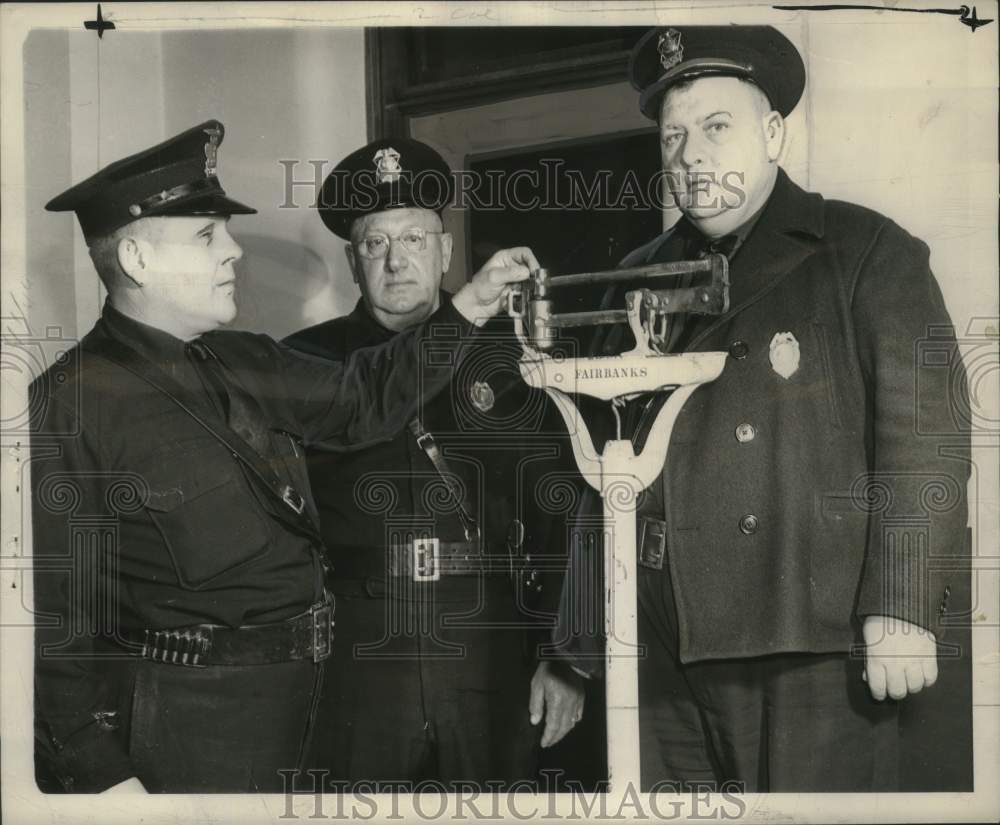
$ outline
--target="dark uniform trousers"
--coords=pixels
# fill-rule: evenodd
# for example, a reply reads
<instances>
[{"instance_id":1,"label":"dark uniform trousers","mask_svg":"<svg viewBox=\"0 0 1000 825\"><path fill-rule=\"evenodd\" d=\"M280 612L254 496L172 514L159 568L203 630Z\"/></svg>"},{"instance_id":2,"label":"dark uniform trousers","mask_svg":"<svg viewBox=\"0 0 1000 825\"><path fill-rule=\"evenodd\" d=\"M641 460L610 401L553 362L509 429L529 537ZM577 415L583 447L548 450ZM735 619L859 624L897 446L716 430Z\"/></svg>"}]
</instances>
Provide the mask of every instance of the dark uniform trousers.
<instances>
[{"instance_id":1,"label":"dark uniform trousers","mask_svg":"<svg viewBox=\"0 0 1000 825\"><path fill-rule=\"evenodd\" d=\"M139 662L136 666L128 745L132 761L148 792L228 793L241 792L279 793L291 787L292 775L302 767L317 697L326 664L300 661L263 665L186 668L152 662Z\"/></svg>"},{"instance_id":2,"label":"dark uniform trousers","mask_svg":"<svg viewBox=\"0 0 1000 825\"><path fill-rule=\"evenodd\" d=\"M415 783L430 779L449 786L458 781L486 787L487 782L506 784L534 777L538 739L530 725L527 710L531 665L525 650L524 616L516 609L511 580L506 576L493 574L467 577L446 577L435 583L396 578L331 583L338 604L336 636L319 707L317 729L308 763L324 772L317 777L329 789L366 780Z\"/></svg>"},{"instance_id":3,"label":"dark uniform trousers","mask_svg":"<svg viewBox=\"0 0 1000 825\"><path fill-rule=\"evenodd\" d=\"M539 731L530 725L528 706L535 655L530 643L541 640L545 597L559 595L554 583L540 587L542 578L559 574L542 570L535 589L530 572L521 580L513 562L529 552L535 569L548 544L543 537L556 517L538 508L539 483L564 469L554 455L557 430L550 429L543 397L527 389L516 366L521 352L506 323L494 322L476 336L449 388L419 408L420 440L413 429L360 451L331 455L318 450L309 452L309 471L332 572L326 583L338 602L335 636L307 764L316 774L304 778L304 792L312 780L334 790L345 783L376 782L511 783L536 777ZM297 333L288 342L310 353L336 358L395 337L359 303L353 313ZM416 537L439 539L443 565L438 581L422 580L405 563L393 565L392 556ZM460 571L443 562L448 552L490 559ZM442 484L446 478L455 478L455 489Z\"/></svg>"},{"instance_id":4,"label":"dark uniform trousers","mask_svg":"<svg viewBox=\"0 0 1000 825\"><path fill-rule=\"evenodd\" d=\"M639 639L646 649L639 666L641 783L644 791L663 781L674 787L700 782L719 789L726 782L739 782L746 792L844 792L891 791L898 787L898 707L894 701L874 702L862 677L863 659L844 654L798 653L682 664L679 659L677 618L668 565L661 570L638 568Z\"/></svg>"}]
</instances>

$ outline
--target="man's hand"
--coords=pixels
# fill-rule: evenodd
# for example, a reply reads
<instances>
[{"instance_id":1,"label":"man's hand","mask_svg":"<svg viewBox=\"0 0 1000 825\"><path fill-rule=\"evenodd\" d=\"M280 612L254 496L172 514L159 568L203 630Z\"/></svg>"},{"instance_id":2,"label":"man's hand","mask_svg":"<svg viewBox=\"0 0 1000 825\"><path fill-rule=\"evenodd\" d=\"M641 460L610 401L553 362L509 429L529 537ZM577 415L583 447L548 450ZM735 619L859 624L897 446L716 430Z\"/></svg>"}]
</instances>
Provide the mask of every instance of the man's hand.
<instances>
[{"instance_id":1,"label":"man's hand","mask_svg":"<svg viewBox=\"0 0 1000 825\"><path fill-rule=\"evenodd\" d=\"M125 794L129 793L136 794L148 794L145 788L137 777L132 777L106 789L101 793L110 794Z\"/></svg>"},{"instance_id":2,"label":"man's hand","mask_svg":"<svg viewBox=\"0 0 1000 825\"><path fill-rule=\"evenodd\" d=\"M531 681L529 708L531 725L537 725L544 717L545 727L541 742L541 747L546 748L559 742L582 718L584 703L583 679L569 668L559 663L544 661L539 664Z\"/></svg>"},{"instance_id":3,"label":"man's hand","mask_svg":"<svg viewBox=\"0 0 1000 825\"><path fill-rule=\"evenodd\" d=\"M532 251L527 247L517 247L509 249L502 249L495 253L462 289L453 296L452 302L456 309L469 321L481 325L498 313L503 306L510 284L527 279L531 271L538 269L539 265Z\"/></svg>"},{"instance_id":4,"label":"man's hand","mask_svg":"<svg viewBox=\"0 0 1000 825\"><path fill-rule=\"evenodd\" d=\"M865 617L863 625L863 635L866 647L866 663L863 676L874 699L882 702L887 696L897 700L904 698L908 693L918 693L922 688L932 686L937 679L938 672L935 634L921 627L897 618L873 615Z\"/></svg>"}]
</instances>

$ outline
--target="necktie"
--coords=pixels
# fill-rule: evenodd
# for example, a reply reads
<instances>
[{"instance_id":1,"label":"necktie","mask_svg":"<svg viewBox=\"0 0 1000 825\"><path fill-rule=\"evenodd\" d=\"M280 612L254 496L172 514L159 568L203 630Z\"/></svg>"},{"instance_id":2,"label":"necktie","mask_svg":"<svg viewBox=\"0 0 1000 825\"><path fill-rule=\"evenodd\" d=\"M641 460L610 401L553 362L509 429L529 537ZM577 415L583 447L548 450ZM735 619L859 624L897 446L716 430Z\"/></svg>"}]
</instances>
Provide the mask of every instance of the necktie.
<instances>
[{"instance_id":1,"label":"necktie","mask_svg":"<svg viewBox=\"0 0 1000 825\"><path fill-rule=\"evenodd\" d=\"M714 253L720 253L730 259L739 244L739 237L734 233L712 240L698 234L689 241L687 254L689 259L700 259Z\"/></svg>"},{"instance_id":2,"label":"necktie","mask_svg":"<svg viewBox=\"0 0 1000 825\"><path fill-rule=\"evenodd\" d=\"M694 235L690 238L686 247L686 259L691 260L703 259L711 254L724 254L727 259L731 258L739 244L739 237L733 233L717 239L711 240L699 234ZM675 323L676 328L669 342L668 351L674 353L683 352L694 336L705 316L687 314L679 318ZM689 286L691 282L684 284Z\"/></svg>"},{"instance_id":3,"label":"necktie","mask_svg":"<svg viewBox=\"0 0 1000 825\"><path fill-rule=\"evenodd\" d=\"M272 492L264 499L272 510L280 507L274 499L278 496L300 516L305 508L305 517L312 527L304 529L304 534L312 539L309 545L316 574L315 597L319 597L323 591L323 578L327 563L319 551L319 536L315 509L296 489L295 473L290 471L274 450L269 437L270 428L263 410L257 402L225 368L208 345L198 339L185 344L188 356L229 427L253 448L257 455L244 458L257 468L255 473L240 465L252 488L259 490L263 485ZM304 528L296 524L295 529L302 533ZM278 517L287 523L287 515Z\"/></svg>"},{"instance_id":4,"label":"necktie","mask_svg":"<svg viewBox=\"0 0 1000 825\"><path fill-rule=\"evenodd\" d=\"M233 430L245 440L262 456L268 456L269 446L267 433L268 429L263 412L257 403L239 384L228 377L223 367L208 345L198 339L186 344L187 352L223 418Z\"/></svg>"}]
</instances>

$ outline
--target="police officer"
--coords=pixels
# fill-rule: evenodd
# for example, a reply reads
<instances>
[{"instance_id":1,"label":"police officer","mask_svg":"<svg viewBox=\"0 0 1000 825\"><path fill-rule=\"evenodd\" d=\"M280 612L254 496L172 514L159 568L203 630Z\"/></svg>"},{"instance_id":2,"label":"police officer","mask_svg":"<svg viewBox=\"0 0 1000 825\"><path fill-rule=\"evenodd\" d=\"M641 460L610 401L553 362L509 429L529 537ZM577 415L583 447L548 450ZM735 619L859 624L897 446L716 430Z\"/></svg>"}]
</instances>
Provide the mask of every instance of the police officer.
<instances>
[{"instance_id":1,"label":"police officer","mask_svg":"<svg viewBox=\"0 0 1000 825\"><path fill-rule=\"evenodd\" d=\"M507 326L494 322L469 350L448 391L424 405L395 438L343 457L316 450L309 453L309 471L333 568L328 584L338 597L338 628L334 655L344 665L326 673L310 764L334 784L373 781L508 782L533 778L537 737L530 726L544 724L541 745L557 743L582 715L582 681L565 666L537 660L526 638L543 617L537 589L543 583L543 514L533 511L535 484L553 469L553 423L547 418L543 395L528 391L516 367L520 351ZM452 258L452 236L443 230L440 213L452 198L451 171L436 151L415 140L395 138L371 143L345 157L327 178L319 199L319 214L329 229L348 243L345 249L361 297L353 312L291 335L287 344L338 360L366 347L390 341L434 317L449 299L440 284Z\"/></svg>"},{"instance_id":2,"label":"police officer","mask_svg":"<svg viewBox=\"0 0 1000 825\"><path fill-rule=\"evenodd\" d=\"M96 326L31 386L36 634L36 751L41 770L75 793L123 789L176 792L274 791L283 788L279 771L296 769L307 744L316 693L330 649L332 602L323 587L320 542L302 454L303 443L340 445L390 437L411 417L420 393L431 394L444 386L461 355L455 342L500 308L505 284L525 277L535 261L527 248L496 258L434 316L435 324L452 331L452 337L428 342L426 325L376 348L328 362L294 353L265 336L215 330L234 318L235 268L242 251L228 231L229 216L256 211L227 197L216 172L224 125L213 120L111 165L49 202L49 211L75 211L108 298Z\"/></svg>"},{"instance_id":3,"label":"police officer","mask_svg":"<svg viewBox=\"0 0 1000 825\"><path fill-rule=\"evenodd\" d=\"M924 244L881 214L800 190L778 165L787 117L804 91L805 69L797 48L772 26L664 27L647 32L633 50L629 69L644 114L659 124L664 177L682 216L675 226L627 256L626 267L724 253L730 262L730 307L722 317L692 317L672 331L672 352L727 351L730 357L720 378L696 390L676 420L663 473L638 505L640 638L649 653L639 667L642 780L646 788L661 783L740 781L747 791L857 791L894 789L899 756L896 700L933 685L937 677L935 638L952 584L936 577L930 603L930 558L960 554L965 544L968 435L952 416L953 392L965 382L950 323ZM635 413L640 441L662 400L648 399ZM932 329L937 361L921 358L917 350ZM608 354L620 345L612 334L603 344ZM919 396L921 427L914 420Z\"/></svg>"}]
</instances>

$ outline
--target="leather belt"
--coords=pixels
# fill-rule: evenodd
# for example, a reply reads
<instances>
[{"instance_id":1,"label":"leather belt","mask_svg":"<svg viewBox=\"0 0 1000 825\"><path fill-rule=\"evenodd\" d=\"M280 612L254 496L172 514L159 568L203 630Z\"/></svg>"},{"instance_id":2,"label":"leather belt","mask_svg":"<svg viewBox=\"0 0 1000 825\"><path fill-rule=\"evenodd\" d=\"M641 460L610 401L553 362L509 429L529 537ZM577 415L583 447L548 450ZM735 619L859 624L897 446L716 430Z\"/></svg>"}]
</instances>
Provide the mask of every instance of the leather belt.
<instances>
[{"instance_id":1,"label":"leather belt","mask_svg":"<svg viewBox=\"0 0 1000 825\"><path fill-rule=\"evenodd\" d=\"M404 544L395 544L385 548L342 546L329 548L335 579L386 578L390 577L409 578L416 582L434 582L445 576L461 576L510 574L533 567L530 557L505 553L497 554L483 553L478 542L458 541L450 542L431 537L416 539Z\"/></svg>"},{"instance_id":2,"label":"leather belt","mask_svg":"<svg viewBox=\"0 0 1000 825\"><path fill-rule=\"evenodd\" d=\"M332 645L334 604L333 597L327 592L323 599L302 613L280 622L231 628L223 625L201 624L161 630L146 629L128 634L130 641L141 646L140 658L163 663L192 667L205 667L211 665L264 665L308 659L319 663L329 657Z\"/></svg>"}]
</instances>

